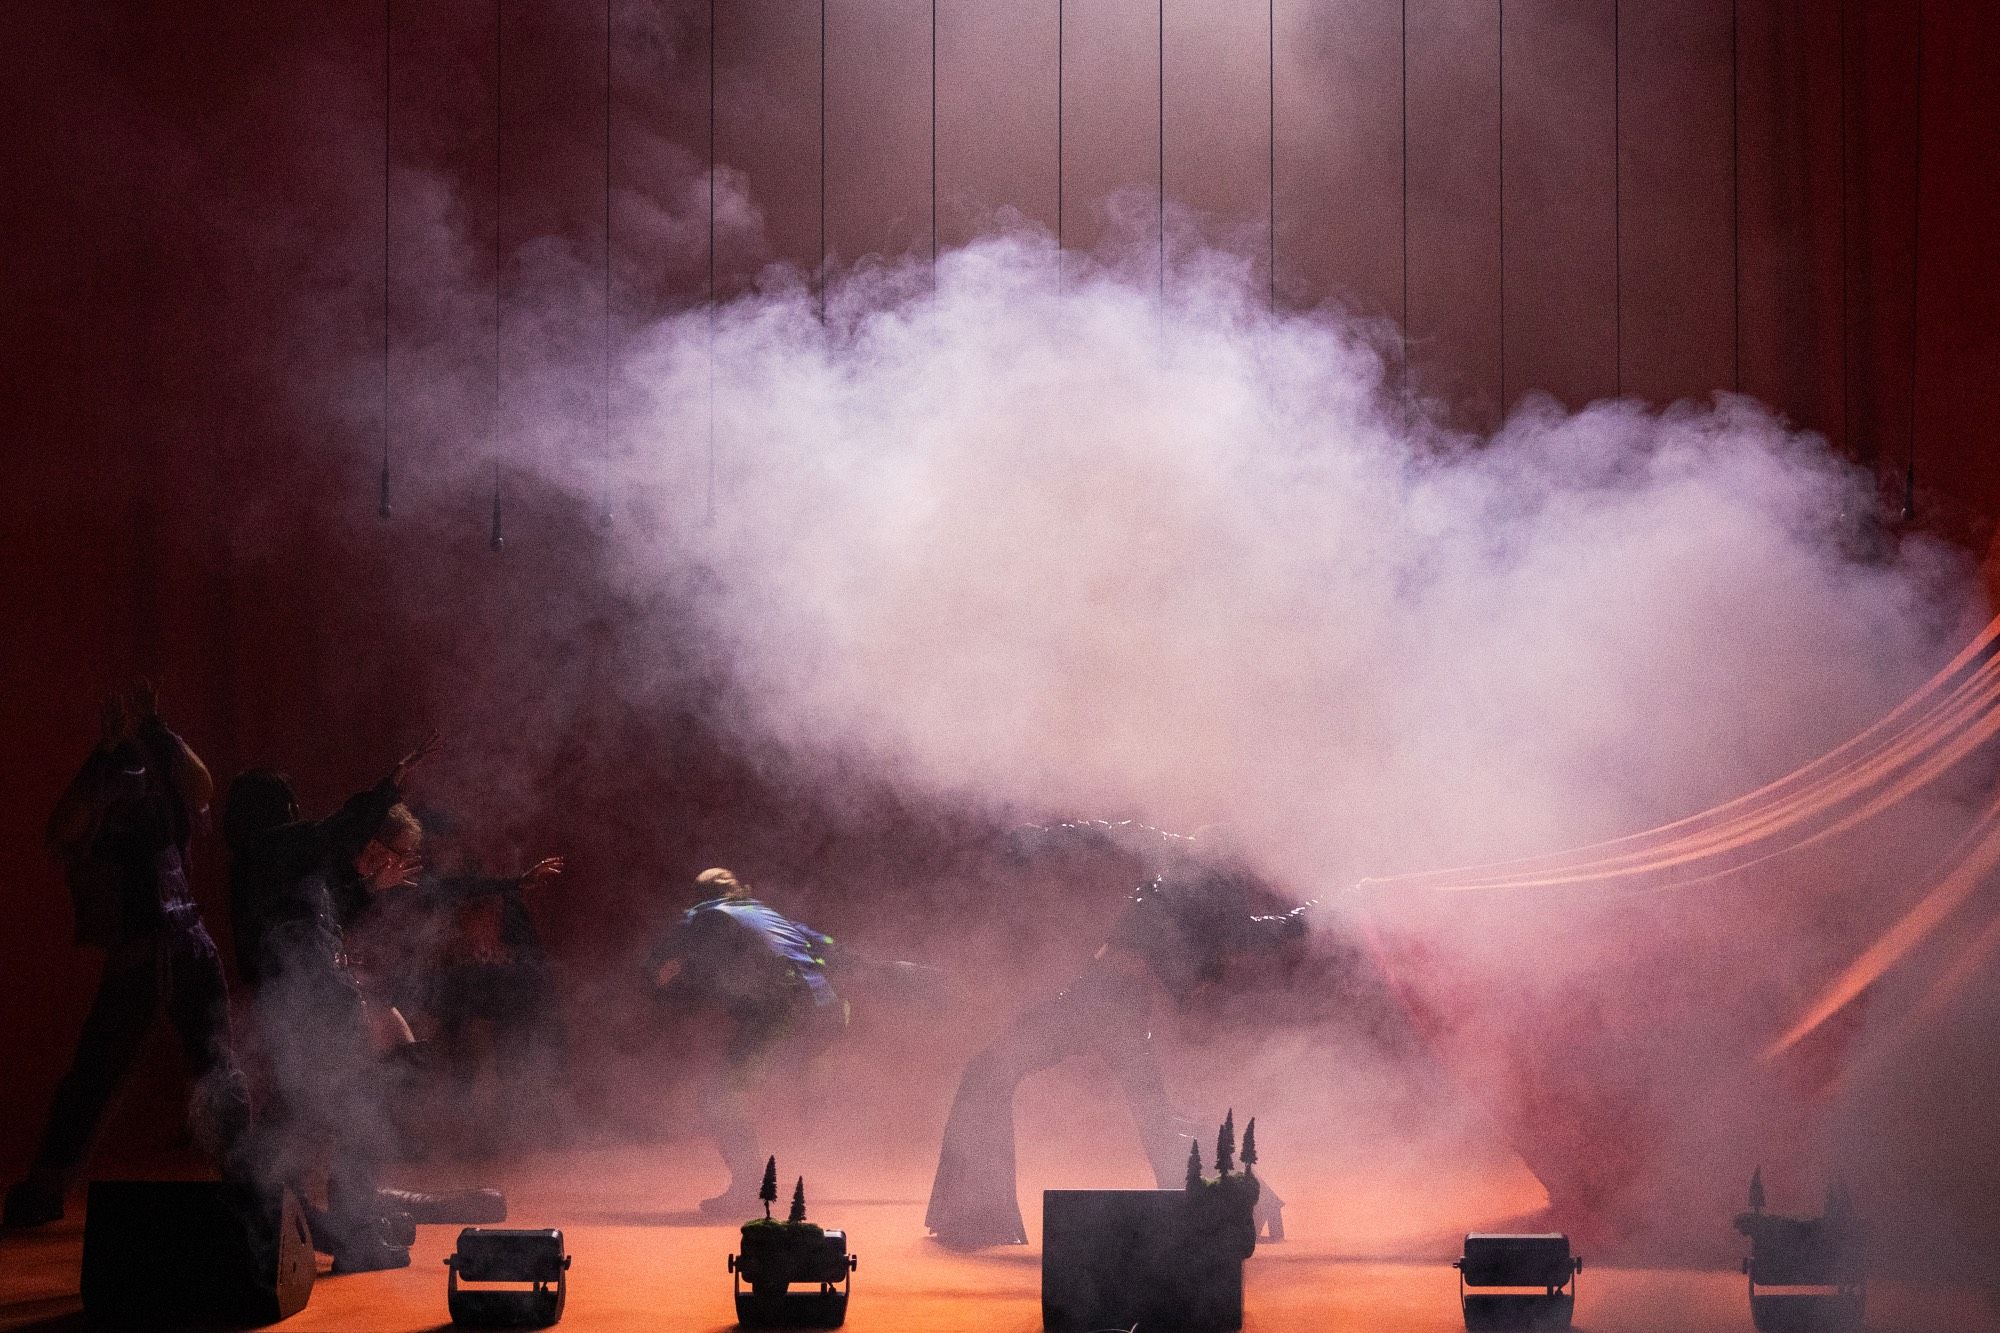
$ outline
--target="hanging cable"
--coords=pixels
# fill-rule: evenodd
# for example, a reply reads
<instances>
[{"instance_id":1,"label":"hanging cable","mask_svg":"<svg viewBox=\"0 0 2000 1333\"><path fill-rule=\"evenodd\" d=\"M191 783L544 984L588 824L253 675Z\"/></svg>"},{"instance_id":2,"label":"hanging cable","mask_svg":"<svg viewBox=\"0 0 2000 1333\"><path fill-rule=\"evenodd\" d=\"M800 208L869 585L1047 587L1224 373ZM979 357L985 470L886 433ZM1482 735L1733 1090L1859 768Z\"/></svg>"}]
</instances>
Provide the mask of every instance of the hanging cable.
<instances>
[{"instance_id":1,"label":"hanging cable","mask_svg":"<svg viewBox=\"0 0 2000 1333\"><path fill-rule=\"evenodd\" d=\"M383 13L384 88L383 145L383 253L381 375L381 407L382 429L377 517L386 521L392 517L391 488L391 359L390 351L391 285L391 182L392 160L391 122L392 64L392 0L384 0Z\"/></svg>"},{"instance_id":2,"label":"hanging cable","mask_svg":"<svg viewBox=\"0 0 2000 1333\"><path fill-rule=\"evenodd\" d=\"M493 462L493 485L489 542L490 548L496 552L504 549L505 543L502 519L502 502L500 486L500 461L497 454Z\"/></svg>"},{"instance_id":3,"label":"hanging cable","mask_svg":"<svg viewBox=\"0 0 2000 1333\"><path fill-rule=\"evenodd\" d=\"M1156 176L1158 192L1156 222L1158 253L1158 297L1160 332L1164 338L1166 316L1165 297L1165 236L1164 232L1165 156L1164 51L1164 0L1157 0L1157 67L1158 147Z\"/></svg>"},{"instance_id":4,"label":"hanging cable","mask_svg":"<svg viewBox=\"0 0 2000 1333\"><path fill-rule=\"evenodd\" d=\"M716 510L716 422L715 399L717 315L716 250L716 82L717 12L716 0L709 0L707 43L707 157L708 161L707 200L707 467L705 517L710 524L714 522Z\"/></svg>"},{"instance_id":5,"label":"hanging cable","mask_svg":"<svg viewBox=\"0 0 2000 1333\"><path fill-rule=\"evenodd\" d=\"M930 9L930 255L932 290L936 291L936 269L938 253L937 176L937 129L938 45L937 0L931 0Z\"/></svg>"},{"instance_id":6,"label":"hanging cable","mask_svg":"<svg viewBox=\"0 0 2000 1333\"><path fill-rule=\"evenodd\" d=\"M819 101L818 124L819 147L818 214L819 256L818 267L818 312L823 323L826 315L826 273L827 267L826 200L827 150L826 96L827 22L826 0L819 1Z\"/></svg>"},{"instance_id":7,"label":"hanging cable","mask_svg":"<svg viewBox=\"0 0 2000 1333\"><path fill-rule=\"evenodd\" d=\"M1507 408L1506 227L1505 186L1505 78L1504 41L1505 0L1497 0L1496 62L1497 84L1496 114L1498 217L1498 337L1499 405L1500 421L1504 424Z\"/></svg>"},{"instance_id":8,"label":"hanging cable","mask_svg":"<svg viewBox=\"0 0 2000 1333\"><path fill-rule=\"evenodd\" d=\"M1400 221L1401 243L1401 333L1400 383L1405 431L1409 428L1411 399L1409 361L1410 333L1409 165L1408 32L1408 0L1401 0L1399 26L1400 70L1400 102L1401 212Z\"/></svg>"},{"instance_id":9,"label":"hanging cable","mask_svg":"<svg viewBox=\"0 0 2000 1333\"><path fill-rule=\"evenodd\" d=\"M502 509L500 452L504 407L502 381L502 226L504 195L503 149L504 29L502 0L495 0L495 156L494 160L495 200L493 232L493 382L491 440L493 452L493 477L489 547L497 552L505 546Z\"/></svg>"},{"instance_id":10,"label":"hanging cable","mask_svg":"<svg viewBox=\"0 0 2000 1333\"><path fill-rule=\"evenodd\" d=\"M612 124L613 112L612 45L612 0L605 0L604 13L605 46L604 55L604 162L601 431L601 449L608 462L610 452L611 428L612 296ZM600 523L608 524L613 517L607 498L600 511Z\"/></svg>"},{"instance_id":11,"label":"hanging cable","mask_svg":"<svg viewBox=\"0 0 2000 1333\"><path fill-rule=\"evenodd\" d=\"M1268 223L1269 309L1275 315L1277 300L1277 231L1275 183L1276 163L1275 78L1275 0L1267 0L1267 92L1268 98L1267 121L1268 173L1267 200Z\"/></svg>"},{"instance_id":12,"label":"hanging cable","mask_svg":"<svg viewBox=\"0 0 2000 1333\"><path fill-rule=\"evenodd\" d=\"M1056 258L1058 295L1064 291L1065 270L1064 255L1065 166L1064 155L1065 105L1064 69L1065 59L1065 0L1057 0L1056 119Z\"/></svg>"},{"instance_id":13,"label":"hanging cable","mask_svg":"<svg viewBox=\"0 0 2000 1333\"><path fill-rule=\"evenodd\" d=\"M1909 395L1909 445L1901 520L1906 523L1914 520L1918 423L1920 302L1921 286L1921 191L1923 175L1923 57L1924 11L1923 0L1917 0L1915 18L1915 103L1913 121L1913 177L1911 195L1911 235L1912 239Z\"/></svg>"}]
</instances>

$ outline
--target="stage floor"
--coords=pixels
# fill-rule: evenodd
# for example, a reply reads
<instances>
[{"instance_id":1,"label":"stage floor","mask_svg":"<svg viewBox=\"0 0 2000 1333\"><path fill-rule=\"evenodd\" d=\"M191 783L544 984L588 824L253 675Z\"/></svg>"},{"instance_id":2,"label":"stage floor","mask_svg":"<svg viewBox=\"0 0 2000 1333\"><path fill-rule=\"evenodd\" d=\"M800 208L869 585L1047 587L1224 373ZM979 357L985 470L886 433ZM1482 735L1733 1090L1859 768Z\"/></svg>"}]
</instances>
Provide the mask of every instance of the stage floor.
<instances>
[{"instance_id":1,"label":"stage floor","mask_svg":"<svg viewBox=\"0 0 2000 1333\"><path fill-rule=\"evenodd\" d=\"M732 1327L731 1279L724 1262L737 1241L735 1226L708 1225L690 1206L712 1182L706 1176L675 1189L664 1177L678 1152L579 1153L514 1173L509 1225L563 1227L574 1259L565 1329L628 1330L632 1333L707 1333ZM814 1219L847 1229L859 1260L847 1328L857 1333L905 1333L980 1330L1026 1333L1039 1328L1039 1251L1033 1246L958 1256L922 1238L923 1182L907 1171L858 1173L850 1168L813 1205ZM1404 1240L1398 1248L1433 1258L1360 1258L1351 1209L1367 1192L1357 1180L1339 1207L1313 1209L1302 1196L1288 1210L1288 1240L1260 1248L1246 1268L1246 1330L1257 1333L1436 1333L1462 1328L1443 1227L1429 1242ZM1592 1333L1706 1333L1750 1329L1744 1281L1739 1273L1587 1266L1579 1285L1577 1326ZM307 1309L282 1326L298 1333L403 1333L446 1326L444 1256L452 1249L456 1227L422 1227L409 1269L338 1277L322 1274ZM0 1237L0 1329L82 1329L76 1293L83 1231L79 1209L55 1228ZM1975 1292L1879 1282L1871 1292L1870 1329L1883 1333L1971 1333L2000 1327L1991 1307ZM1488 1213L1457 1224L1461 1229L1493 1224L1520 1182L1499 1180L1482 1190L1443 1189L1432 1195L1441 1211L1478 1201ZM860 1180L892 1180L898 1189L869 1193L855 1187Z\"/></svg>"}]
</instances>

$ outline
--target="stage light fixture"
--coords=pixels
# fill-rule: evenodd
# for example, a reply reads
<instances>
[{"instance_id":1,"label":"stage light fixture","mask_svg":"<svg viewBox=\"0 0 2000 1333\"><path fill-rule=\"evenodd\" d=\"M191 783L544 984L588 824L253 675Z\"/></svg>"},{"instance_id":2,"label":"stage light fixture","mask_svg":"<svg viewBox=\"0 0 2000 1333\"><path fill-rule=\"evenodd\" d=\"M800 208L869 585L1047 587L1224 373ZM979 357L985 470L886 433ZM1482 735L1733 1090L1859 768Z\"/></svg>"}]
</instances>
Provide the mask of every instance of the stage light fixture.
<instances>
[{"instance_id":1,"label":"stage light fixture","mask_svg":"<svg viewBox=\"0 0 2000 1333\"><path fill-rule=\"evenodd\" d=\"M455 1253L444 1260L448 1273L447 1300L452 1322L460 1326L490 1328L541 1328L560 1322L566 1301L567 1275L572 1259L565 1253L563 1232L559 1229L512 1229L468 1227L460 1232ZM492 1284L469 1288L465 1283Z\"/></svg>"},{"instance_id":2,"label":"stage light fixture","mask_svg":"<svg viewBox=\"0 0 2000 1333\"><path fill-rule=\"evenodd\" d=\"M1571 1255L1569 1238L1563 1233L1524 1234L1471 1233L1466 1236L1461 1257L1452 1263L1458 1272L1460 1301L1467 1329L1566 1329L1571 1326L1576 1292L1572 1278L1582 1270L1583 1259Z\"/></svg>"}]
</instances>

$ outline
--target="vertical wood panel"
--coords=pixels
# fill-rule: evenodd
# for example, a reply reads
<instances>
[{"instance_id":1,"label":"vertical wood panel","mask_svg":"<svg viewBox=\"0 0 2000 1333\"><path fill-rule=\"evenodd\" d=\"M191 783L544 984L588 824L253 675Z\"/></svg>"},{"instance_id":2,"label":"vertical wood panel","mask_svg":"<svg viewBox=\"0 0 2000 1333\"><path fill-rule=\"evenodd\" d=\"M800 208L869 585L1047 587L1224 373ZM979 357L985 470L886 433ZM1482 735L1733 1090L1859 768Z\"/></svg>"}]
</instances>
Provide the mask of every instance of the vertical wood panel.
<instances>
[{"instance_id":1,"label":"vertical wood panel","mask_svg":"<svg viewBox=\"0 0 2000 1333\"><path fill-rule=\"evenodd\" d=\"M1063 226L1071 250L1092 250L1120 240L1132 243L1135 268L1151 275L1158 143L1156 0L1070 0L1067 9L1066 219ZM1121 210L1115 221L1109 210Z\"/></svg>"},{"instance_id":2,"label":"vertical wood panel","mask_svg":"<svg viewBox=\"0 0 2000 1333\"><path fill-rule=\"evenodd\" d=\"M1278 11L1278 239L1280 300L1305 307L1329 300L1366 315L1401 319L1403 282L1401 0L1280 0Z\"/></svg>"},{"instance_id":3,"label":"vertical wood panel","mask_svg":"<svg viewBox=\"0 0 2000 1333\"><path fill-rule=\"evenodd\" d=\"M1840 262L1842 191L1840 164L1839 6L1804 0L1742 0L1743 389L1775 405L1793 420L1814 425L1838 443L1841 436Z\"/></svg>"},{"instance_id":4,"label":"vertical wood panel","mask_svg":"<svg viewBox=\"0 0 2000 1333\"><path fill-rule=\"evenodd\" d=\"M876 0L867 4L828 0L828 244L834 265L850 265L871 256L899 257L929 250L930 68L930 0Z\"/></svg>"},{"instance_id":5,"label":"vertical wood panel","mask_svg":"<svg viewBox=\"0 0 2000 1333\"><path fill-rule=\"evenodd\" d=\"M1005 209L1054 234L1057 184L1057 0L998 6L976 0L939 0L939 180L940 246L962 244L993 225ZM1073 55L1068 74L1072 81L1094 77L1092 70L1075 66Z\"/></svg>"},{"instance_id":6,"label":"vertical wood panel","mask_svg":"<svg viewBox=\"0 0 2000 1333\"><path fill-rule=\"evenodd\" d=\"M2000 12L1993 6L1943 4L1929 0L1924 41L1923 271L1919 310L1918 482L1925 491L1949 499L1955 512L1940 516L1961 539L1983 540L2000 508L2000 449L1993 440L2000 359L2000 329L1994 314L2000 291L2000 184Z\"/></svg>"},{"instance_id":7,"label":"vertical wood panel","mask_svg":"<svg viewBox=\"0 0 2000 1333\"><path fill-rule=\"evenodd\" d=\"M1871 0L1855 0L1849 12L1851 134L1849 148L1849 185L1855 196L1849 243L1852 338L1849 398L1853 413L1857 454L1881 472L1886 486L1897 491L1908 456L1908 355L1910 322L1911 206L1916 183L1915 160L1914 7Z\"/></svg>"},{"instance_id":8,"label":"vertical wood panel","mask_svg":"<svg viewBox=\"0 0 2000 1333\"><path fill-rule=\"evenodd\" d=\"M1734 377L1730 32L1731 0L1625 0L1624 184L1625 378L1628 391L1657 402L1704 396L1714 389L1731 387Z\"/></svg>"},{"instance_id":9,"label":"vertical wood panel","mask_svg":"<svg viewBox=\"0 0 2000 1333\"><path fill-rule=\"evenodd\" d=\"M775 0L750 6L722 1L718 19L718 159L741 174L750 199L759 207L765 242L757 253L732 256L728 286L732 291L754 276L762 261L776 260L792 265L811 278L819 254L819 0Z\"/></svg>"},{"instance_id":10,"label":"vertical wood panel","mask_svg":"<svg viewBox=\"0 0 2000 1333\"><path fill-rule=\"evenodd\" d=\"M1411 0L1409 11L1410 135L1410 336L1413 383L1419 392L1441 398L1466 425L1491 426L1497 419L1500 406L1499 186L1497 164L1499 96L1498 3L1467 4L1457 0Z\"/></svg>"},{"instance_id":11,"label":"vertical wood panel","mask_svg":"<svg viewBox=\"0 0 2000 1333\"><path fill-rule=\"evenodd\" d=\"M1509 0L1507 19L1507 359L1510 396L1539 390L1574 407L1615 391L1612 0Z\"/></svg>"},{"instance_id":12,"label":"vertical wood panel","mask_svg":"<svg viewBox=\"0 0 2000 1333\"><path fill-rule=\"evenodd\" d=\"M1269 165L1266 5L1253 1L1218 6L1210 0L1166 0L1165 103L1166 180L1169 203L1187 210L1182 219L1207 243L1245 257L1248 279L1259 292L1267 290L1266 272Z\"/></svg>"}]
</instances>

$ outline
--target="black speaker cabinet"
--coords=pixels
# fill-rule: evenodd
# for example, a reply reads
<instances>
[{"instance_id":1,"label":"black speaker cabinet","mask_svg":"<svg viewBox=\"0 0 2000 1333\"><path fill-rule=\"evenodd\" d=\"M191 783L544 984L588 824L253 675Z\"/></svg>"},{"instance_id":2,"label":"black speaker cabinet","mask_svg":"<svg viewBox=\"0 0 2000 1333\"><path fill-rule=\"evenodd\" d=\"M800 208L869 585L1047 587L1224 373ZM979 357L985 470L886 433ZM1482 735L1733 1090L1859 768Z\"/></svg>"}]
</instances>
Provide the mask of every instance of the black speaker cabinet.
<instances>
[{"instance_id":1,"label":"black speaker cabinet","mask_svg":"<svg viewBox=\"0 0 2000 1333\"><path fill-rule=\"evenodd\" d=\"M1192 1202L1188 1191L1048 1191L1043 1194L1042 1304L1044 1328L1054 1333L1088 1333L1137 1327L1144 1333L1227 1333L1243 1326L1244 1239L1253 1236L1246 1203L1238 1229L1220 1225Z\"/></svg>"},{"instance_id":2,"label":"black speaker cabinet","mask_svg":"<svg viewBox=\"0 0 2000 1333\"><path fill-rule=\"evenodd\" d=\"M291 1192L212 1182L101 1181L90 1185L80 1288L85 1313L93 1323L143 1327L258 1327L285 1319L306 1307L315 1277L315 1255L303 1211Z\"/></svg>"}]
</instances>

